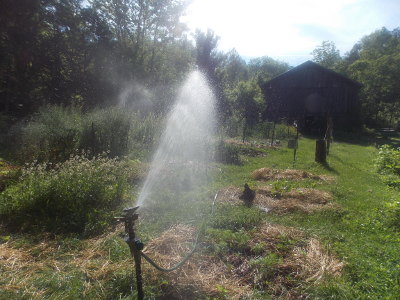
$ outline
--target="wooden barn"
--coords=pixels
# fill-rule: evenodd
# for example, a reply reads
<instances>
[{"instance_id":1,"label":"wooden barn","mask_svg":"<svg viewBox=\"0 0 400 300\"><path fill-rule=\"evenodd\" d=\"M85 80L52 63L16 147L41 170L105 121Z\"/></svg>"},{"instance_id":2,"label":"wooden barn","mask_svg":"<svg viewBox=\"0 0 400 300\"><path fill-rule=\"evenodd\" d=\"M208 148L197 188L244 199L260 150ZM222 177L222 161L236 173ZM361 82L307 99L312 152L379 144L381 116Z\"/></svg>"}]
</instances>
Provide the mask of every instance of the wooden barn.
<instances>
[{"instance_id":1,"label":"wooden barn","mask_svg":"<svg viewBox=\"0 0 400 300\"><path fill-rule=\"evenodd\" d=\"M354 126L358 121L358 92L361 87L361 84L342 75L319 65L311 61L308 61L272 79L261 86L266 102L266 109L264 113L264 118L270 121L280 122L285 121L291 123L296 121L300 128L306 131L317 131L323 133L326 127L327 120L332 119L334 128L348 128Z\"/></svg>"}]
</instances>

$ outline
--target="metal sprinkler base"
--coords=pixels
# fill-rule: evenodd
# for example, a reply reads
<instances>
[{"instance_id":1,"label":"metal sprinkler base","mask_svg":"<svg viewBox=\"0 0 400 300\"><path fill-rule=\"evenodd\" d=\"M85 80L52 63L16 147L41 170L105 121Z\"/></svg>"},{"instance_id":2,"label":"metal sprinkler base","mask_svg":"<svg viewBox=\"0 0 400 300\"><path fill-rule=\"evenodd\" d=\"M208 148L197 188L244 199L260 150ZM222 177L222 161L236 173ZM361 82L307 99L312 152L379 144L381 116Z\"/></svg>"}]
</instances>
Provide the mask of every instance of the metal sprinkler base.
<instances>
[{"instance_id":1,"label":"metal sprinkler base","mask_svg":"<svg viewBox=\"0 0 400 300\"><path fill-rule=\"evenodd\" d=\"M123 209L122 217L116 218L122 222L123 220L125 227L125 235L124 240L128 245L130 249L131 254L134 259L134 264L136 273L137 291L139 300L144 300L143 286L141 266L141 259L142 253L140 252L144 249L144 244L136 237L134 229L134 224L138 217L138 213L135 212L139 209L139 205L135 207L131 207Z\"/></svg>"}]
</instances>

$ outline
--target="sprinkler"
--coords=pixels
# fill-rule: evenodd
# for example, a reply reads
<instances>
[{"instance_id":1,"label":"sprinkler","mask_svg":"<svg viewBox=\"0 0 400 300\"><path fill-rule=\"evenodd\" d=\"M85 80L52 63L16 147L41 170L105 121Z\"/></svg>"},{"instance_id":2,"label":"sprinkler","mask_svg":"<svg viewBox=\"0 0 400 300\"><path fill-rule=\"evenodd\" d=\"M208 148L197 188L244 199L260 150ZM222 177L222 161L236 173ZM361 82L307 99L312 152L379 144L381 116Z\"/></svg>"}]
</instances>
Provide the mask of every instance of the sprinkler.
<instances>
[{"instance_id":1,"label":"sprinkler","mask_svg":"<svg viewBox=\"0 0 400 300\"><path fill-rule=\"evenodd\" d=\"M155 268L160 271L165 272L170 272L175 270L179 268L187 261L188 261L196 250L196 248L199 242L200 236L203 230L199 230L196 237L195 241L193 244L193 249L178 263L174 266L169 268L165 268L159 265L153 260L149 256L142 252L144 245L135 235L134 226L135 221L138 219L138 213L136 212L140 206L124 208L123 211L122 216L115 219L121 222L123 221L125 226L125 233L124 240L128 245L130 249L131 254L134 259L134 264L136 272L137 290L139 300L144 300L143 285L141 266L141 257L142 257ZM216 193L212 207L212 214L214 214L214 206L217 195ZM204 221L202 227L203 227L206 221Z\"/></svg>"},{"instance_id":2,"label":"sprinkler","mask_svg":"<svg viewBox=\"0 0 400 300\"><path fill-rule=\"evenodd\" d=\"M144 244L140 240L136 238L134 228L134 224L138 217L138 213L135 212L138 210L139 206L131 207L123 209L122 217L116 218L120 221L123 221L125 226L125 235L124 240L128 245L130 249L131 254L134 259L136 274L137 287L138 299L140 300L144 299L143 287L141 267L141 261L142 249L144 248Z\"/></svg>"}]
</instances>

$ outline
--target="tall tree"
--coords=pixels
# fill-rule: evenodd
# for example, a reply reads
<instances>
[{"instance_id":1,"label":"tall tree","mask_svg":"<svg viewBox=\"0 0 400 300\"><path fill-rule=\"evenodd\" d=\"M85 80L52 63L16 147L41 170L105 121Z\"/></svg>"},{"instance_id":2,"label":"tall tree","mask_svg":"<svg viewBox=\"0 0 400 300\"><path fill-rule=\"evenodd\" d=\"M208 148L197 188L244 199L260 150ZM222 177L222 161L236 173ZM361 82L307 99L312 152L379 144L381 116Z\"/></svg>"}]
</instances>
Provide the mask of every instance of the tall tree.
<instances>
[{"instance_id":1,"label":"tall tree","mask_svg":"<svg viewBox=\"0 0 400 300\"><path fill-rule=\"evenodd\" d=\"M363 84L362 94L361 95L363 112L367 122L373 121L376 126L380 115L388 122L393 121L395 117L399 117L399 112L395 109L399 107L400 99L400 89L398 83L400 76L400 43L399 28L389 32L386 28L382 28L363 38L359 44L358 58L351 63L348 68L349 75Z\"/></svg>"},{"instance_id":2,"label":"tall tree","mask_svg":"<svg viewBox=\"0 0 400 300\"><path fill-rule=\"evenodd\" d=\"M288 64L284 62L277 60L267 56L256 58L250 60L248 65L249 69L249 76L254 79L256 79L260 83L265 82L289 70L290 68Z\"/></svg>"},{"instance_id":3,"label":"tall tree","mask_svg":"<svg viewBox=\"0 0 400 300\"><path fill-rule=\"evenodd\" d=\"M209 29L206 33L199 30L197 30L195 34L196 50L196 60L198 68L206 75L212 87L213 91L217 98L217 107L219 119L221 123L225 122L227 118L231 113L229 105L224 92L224 83L221 74L218 70L222 65L223 57L216 49L218 43L219 37L216 36L213 31Z\"/></svg>"},{"instance_id":4,"label":"tall tree","mask_svg":"<svg viewBox=\"0 0 400 300\"><path fill-rule=\"evenodd\" d=\"M336 68L341 61L340 51L336 48L335 43L331 41L323 41L322 44L312 51L311 53L313 56L313 61L327 68L334 69Z\"/></svg>"},{"instance_id":5,"label":"tall tree","mask_svg":"<svg viewBox=\"0 0 400 300\"><path fill-rule=\"evenodd\" d=\"M242 136L243 142L248 134L248 130L252 127L259 122L262 103L263 103L263 99L261 90L258 84L254 81L240 81L232 92L231 98L232 98L234 105L235 111L240 119L242 119L243 124L242 131Z\"/></svg>"}]
</instances>

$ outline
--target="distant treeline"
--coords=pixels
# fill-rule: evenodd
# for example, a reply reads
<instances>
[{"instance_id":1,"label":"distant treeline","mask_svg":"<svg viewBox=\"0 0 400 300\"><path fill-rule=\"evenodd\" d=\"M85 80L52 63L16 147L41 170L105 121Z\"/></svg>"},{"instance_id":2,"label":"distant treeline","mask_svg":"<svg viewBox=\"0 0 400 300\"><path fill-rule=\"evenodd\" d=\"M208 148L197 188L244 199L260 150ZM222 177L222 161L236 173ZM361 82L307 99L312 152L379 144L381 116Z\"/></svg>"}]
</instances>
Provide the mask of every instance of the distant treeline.
<instances>
[{"instance_id":1,"label":"distant treeline","mask_svg":"<svg viewBox=\"0 0 400 300\"><path fill-rule=\"evenodd\" d=\"M167 110L175 96L177 88L190 70L197 66L205 72L217 96L220 120L229 127L232 122L243 125L243 131L257 123L265 103L257 83L268 80L290 69L289 64L266 57L255 58L246 63L234 49L226 53L217 51L218 37L211 31L204 32L198 31L191 37L186 27L180 20L186 9L187 0L152 0L132 1L94 0L90 1L72 0L2 0L0 14L0 131L7 130L10 125L35 113L41 107L49 104L76 107L86 111L101 107L119 106L143 113L161 114ZM395 122L400 116L398 112L400 89L397 81L400 76L400 29L390 31L383 28L363 38L342 58L333 42L325 41L313 51L315 61L359 81L364 85L361 96L364 121L372 125Z\"/></svg>"}]
</instances>

